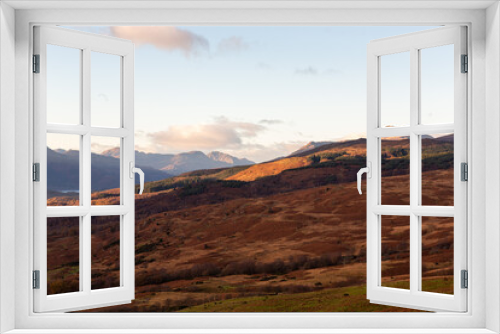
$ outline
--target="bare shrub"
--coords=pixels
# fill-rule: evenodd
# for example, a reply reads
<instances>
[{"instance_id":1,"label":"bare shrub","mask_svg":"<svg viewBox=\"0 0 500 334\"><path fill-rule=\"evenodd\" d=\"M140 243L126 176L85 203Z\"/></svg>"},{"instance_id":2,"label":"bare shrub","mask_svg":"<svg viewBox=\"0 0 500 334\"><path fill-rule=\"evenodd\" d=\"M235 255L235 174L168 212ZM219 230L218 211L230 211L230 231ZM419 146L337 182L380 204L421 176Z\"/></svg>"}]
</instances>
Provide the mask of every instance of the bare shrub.
<instances>
[{"instance_id":1,"label":"bare shrub","mask_svg":"<svg viewBox=\"0 0 500 334\"><path fill-rule=\"evenodd\" d=\"M257 273L257 267L255 261L249 260L243 260L245 261L236 262L232 262L226 265L224 269L222 270L221 274L222 276L237 275L252 275L256 273Z\"/></svg>"}]
</instances>

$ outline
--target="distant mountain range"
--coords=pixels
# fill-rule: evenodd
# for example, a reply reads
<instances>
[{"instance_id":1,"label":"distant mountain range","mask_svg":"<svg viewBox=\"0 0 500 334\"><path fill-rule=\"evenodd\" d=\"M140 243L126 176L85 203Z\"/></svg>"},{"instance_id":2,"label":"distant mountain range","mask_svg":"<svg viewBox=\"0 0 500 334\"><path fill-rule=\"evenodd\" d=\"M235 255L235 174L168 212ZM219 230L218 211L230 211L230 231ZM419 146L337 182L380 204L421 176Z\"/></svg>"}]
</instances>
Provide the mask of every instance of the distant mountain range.
<instances>
[{"instance_id":1,"label":"distant mountain range","mask_svg":"<svg viewBox=\"0 0 500 334\"><path fill-rule=\"evenodd\" d=\"M48 147L47 152L47 188L52 191L79 191L79 152L74 150L52 150ZM120 182L119 163L119 159L113 157L96 154L91 154L91 188L92 192L119 187ZM145 165L135 164L145 172L145 182L155 181L163 179L173 176L166 172L155 169ZM136 178L136 183L138 182L138 178Z\"/></svg>"},{"instance_id":2,"label":"distant mountain range","mask_svg":"<svg viewBox=\"0 0 500 334\"><path fill-rule=\"evenodd\" d=\"M145 182L157 181L195 170L221 168L255 164L247 159L240 159L224 153L215 151L206 155L202 152L196 151L177 154L161 154L147 153L136 151L136 166L142 169L145 174ZM51 149L47 148L47 157L48 189L53 192L78 192L79 186L79 152L74 150ZM120 180L119 165L119 148L114 148L99 154L93 153L91 157L91 170L92 174L91 183L92 192L109 189L118 188ZM138 176L135 181L138 183Z\"/></svg>"},{"instance_id":3,"label":"distant mountain range","mask_svg":"<svg viewBox=\"0 0 500 334\"><path fill-rule=\"evenodd\" d=\"M148 153L136 151L136 164L142 166L148 166L165 172L172 175L177 175L196 170L222 168L255 164L254 162L244 158L240 159L225 153L217 151L215 151L205 154L200 151L194 151L176 154L168 154ZM119 148L113 148L102 153L103 156L115 157L119 156Z\"/></svg>"},{"instance_id":4,"label":"distant mountain range","mask_svg":"<svg viewBox=\"0 0 500 334\"><path fill-rule=\"evenodd\" d=\"M263 177L277 175L288 169L300 169L310 165L310 156L319 154L321 163L341 164L357 163L355 157L364 157L366 149L366 139L360 139L337 142L322 141L318 142L310 142L286 157L277 158L272 161L257 164L247 159L240 159L224 153L216 151L205 154L200 151L195 151L176 154L164 154L148 153L136 151L136 165L145 172L146 182L158 181L176 187L186 179L191 177L204 179L208 177L233 181L251 182ZM79 151L52 150L48 148L48 183L49 197L60 196L62 192L66 193L77 192L79 188ZM99 154L92 154L91 160L92 176L92 192L117 188L120 180L119 165L119 148L114 148ZM428 136L422 136L422 145L444 146L449 152L448 144L453 143L454 137L453 134L435 138ZM407 137L396 137L385 145L410 145ZM352 175L347 172L343 177L350 180ZM438 165L445 165L441 160Z\"/></svg>"}]
</instances>

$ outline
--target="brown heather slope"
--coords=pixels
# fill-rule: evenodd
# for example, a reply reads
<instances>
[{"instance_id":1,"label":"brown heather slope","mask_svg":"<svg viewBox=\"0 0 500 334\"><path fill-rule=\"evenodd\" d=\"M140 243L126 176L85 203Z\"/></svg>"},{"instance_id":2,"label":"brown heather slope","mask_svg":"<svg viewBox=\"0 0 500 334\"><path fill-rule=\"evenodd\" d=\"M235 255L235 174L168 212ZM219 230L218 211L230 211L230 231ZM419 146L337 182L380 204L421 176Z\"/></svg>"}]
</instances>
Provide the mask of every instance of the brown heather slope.
<instances>
[{"instance_id":1,"label":"brown heather slope","mask_svg":"<svg viewBox=\"0 0 500 334\"><path fill-rule=\"evenodd\" d=\"M310 165L310 163L306 157L294 157L292 158L288 158L266 163L262 163L257 165L252 166L234 175L227 178L227 180L247 181L247 182L256 180L256 179L268 176L275 175L279 174L285 170L298 168L303 167Z\"/></svg>"},{"instance_id":2,"label":"brown heather slope","mask_svg":"<svg viewBox=\"0 0 500 334\"><path fill-rule=\"evenodd\" d=\"M153 215L136 223L136 299L132 304L104 309L101 311L173 311L196 305L221 300L280 294L304 293L347 286L361 286L365 283L366 217L364 196L358 196L354 183L331 185L254 199L237 199L222 203L195 207ZM443 234L448 236L453 224L437 221L428 223L425 231L428 254L424 254L426 278L451 281L450 244L447 238L443 244ZM389 285L408 280L407 266L401 266L407 259L408 244L400 238L405 227L396 221L384 230L384 282ZM436 181L445 176L447 171L441 171L433 177ZM445 284L437 291L449 291ZM399 310L382 308L377 311Z\"/></svg>"},{"instance_id":3,"label":"brown heather slope","mask_svg":"<svg viewBox=\"0 0 500 334\"><path fill-rule=\"evenodd\" d=\"M364 196L358 196L354 183L323 186L257 198L241 198L214 204L207 204L145 216L142 208L150 207L145 202L155 202L161 194L136 197L138 214L144 217L136 220L136 299L132 304L103 309L99 311L174 311L214 301L280 294L299 294L350 286L363 286L365 279L366 219ZM424 256L426 279L451 281L451 260L452 248L449 237L453 227L451 222L432 221L426 224L425 233L428 253ZM407 265L408 245L402 237L408 228L396 221L386 231L383 256L385 285L408 281ZM96 251L95 266L110 269L93 278L93 286L107 286L115 284L118 269L107 264L117 262L118 253L112 251L116 246L112 228L102 225L98 239L103 243ZM59 238L48 245L53 254L62 248L71 251L66 238ZM387 191L397 198L400 190L395 185L408 186L398 180L403 176L396 176ZM428 177L435 182L447 177L448 171L442 170ZM59 286L61 270L53 270L49 281ZM449 284L438 288L446 290ZM58 265L64 268L69 266L62 263ZM359 310L367 310L367 304Z\"/></svg>"},{"instance_id":4,"label":"brown heather slope","mask_svg":"<svg viewBox=\"0 0 500 334\"><path fill-rule=\"evenodd\" d=\"M278 174L248 182L208 178L214 174L230 176L248 169L193 172L183 176L184 180L194 177L189 184L153 183L157 191L136 197L136 298L132 304L102 309L97 311L201 311L220 310L271 311L278 301L271 296L294 295L294 306L286 309L300 310L301 299L313 298L318 304L311 311L399 311L397 308L372 308L360 294L365 281L366 225L365 196L358 195L354 181L357 170L364 165L364 156L350 156L342 147L340 151L316 153L321 158L319 163L310 163L305 167L285 170ZM453 221L430 218L424 225L424 287L430 291L449 292L452 281ZM408 280L408 225L403 221L392 219L383 228L383 285L406 285ZM93 261L100 272L92 277L93 286L105 287L115 284L118 276L115 230L110 222L103 221L99 228ZM434 154L427 167L432 169L423 173L424 187L424 200L434 204L448 205L453 197L452 170L440 169L449 160L435 159ZM58 293L75 286L78 264L68 258L54 257L50 262L49 283ZM61 248L72 254L78 254L78 243L73 243L75 232L68 224L61 221L51 224L49 236L49 252L56 254ZM390 176L394 172L388 169L383 184L384 197L397 204L409 188L407 175ZM404 144L393 141L385 159L403 174L407 171L403 154ZM347 296L343 303L327 306L326 299L339 293L343 287L358 287L356 301ZM93 204L112 204L118 202L117 190L93 194ZM228 307L214 307L225 301L232 301ZM242 305L255 305L254 310ZM208 305L200 309L196 305ZM432 185L440 183L439 189Z\"/></svg>"},{"instance_id":5,"label":"brown heather slope","mask_svg":"<svg viewBox=\"0 0 500 334\"><path fill-rule=\"evenodd\" d=\"M254 165L232 176L227 178L227 180L253 181L266 176L276 175L286 170L299 168L309 166L312 164L309 158L314 155L318 154L323 162L327 161L326 156L333 154L337 154L340 156L346 156L350 157L359 156L365 156L366 150L366 139L359 139L342 142L323 145L317 148L315 148L273 161Z\"/></svg>"}]
</instances>

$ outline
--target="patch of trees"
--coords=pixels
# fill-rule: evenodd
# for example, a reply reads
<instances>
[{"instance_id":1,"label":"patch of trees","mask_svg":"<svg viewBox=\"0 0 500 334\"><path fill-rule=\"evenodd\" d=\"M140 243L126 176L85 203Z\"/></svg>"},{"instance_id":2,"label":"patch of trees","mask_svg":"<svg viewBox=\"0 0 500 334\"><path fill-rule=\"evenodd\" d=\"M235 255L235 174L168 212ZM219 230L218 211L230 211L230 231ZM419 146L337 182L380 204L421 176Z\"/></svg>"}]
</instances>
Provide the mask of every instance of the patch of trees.
<instances>
[{"instance_id":1,"label":"patch of trees","mask_svg":"<svg viewBox=\"0 0 500 334\"><path fill-rule=\"evenodd\" d=\"M195 264L190 268L174 271L168 271L164 268L147 272L137 274L136 281L137 286L156 285L171 281L182 280L190 280L197 277L210 276L252 275L284 275L297 270L304 270L334 266L351 262L356 260L356 256L347 254L343 255L339 252L334 252L315 257L306 255L290 256L286 262L281 259L266 263L259 262L249 259L229 263L221 266L210 262Z\"/></svg>"},{"instance_id":2,"label":"patch of trees","mask_svg":"<svg viewBox=\"0 0 500 334\"><path fill-rule=\"evenodd\" d=\"M385 176L391 176L407 174L409 173L410 163L409 157L399 158L387 159L383 157L382 158L382 175Z\"/></svg>"},{"instance_id":3,"label":"patch of trees","mask_svg":"<svg viewBox=\"0 0 500 334\"><path fill-rule=\"evenodd\" d=\"M190 185L199 183L200 181L205 180L197 176L192 177L188 177L180 179L178 178L167 179L160 181L150 183L146 183L144 191L147 192L157 192L172 189L185 187Z\"/></svg>"},{"instance_id":4,"label":"patch of trees","mask_svg":"<svg viewBox=\"0 0 500 334\"><path fill-rule=\"evenodd\" d=\"M395 157L404 157L409 156L409 149L405 148L397 147L392 147L382 153L382 155L383 158L389 158L390 156Z\"/></svg>"},{"instance_id":5,"label":"patch of trees","mask_svg":"<svg viewBox=\"0 0 500 334\"><path fill-rule=\"evenodd\" d=\"M321 158L326 160L333 161L342 156L347 155L347 152L345 151L342 152L330 153L319 154Z\"/></svg>"},{"instance_id":6,"label":"patch of trees","mask_svg":"<svg viewBox=\"0 0 500 334\"><path fill-rule=\"evenodd\" d=\"M424 156L422 160L422 170L424 171L440 169L448 169L453 168L454 160L454 153L448 153L444 154L431 156Z\"/></svg>"},{"instance_id":7,"label":"patch of trees","mask_svg":"<svg viewBox=\"0 0 500 334\"><path fill-rule=\"evenodd\" d=\"M318 155L313 155L308 157L308 161L312 163L310 164L316 164L320 163L321 159L322 158Z\"/></svg>"},{"instance_id":8,"label":"patch of trees","mask_svg":"<svg viewBox=\"0 0 500 334\"><path fill-rule=\"evenodd\" d=\"M154 251L157 247L157 243L147 243L140 246L136 246L135 253L135 254L139 254Z\"/></svg>"}]
</instances>

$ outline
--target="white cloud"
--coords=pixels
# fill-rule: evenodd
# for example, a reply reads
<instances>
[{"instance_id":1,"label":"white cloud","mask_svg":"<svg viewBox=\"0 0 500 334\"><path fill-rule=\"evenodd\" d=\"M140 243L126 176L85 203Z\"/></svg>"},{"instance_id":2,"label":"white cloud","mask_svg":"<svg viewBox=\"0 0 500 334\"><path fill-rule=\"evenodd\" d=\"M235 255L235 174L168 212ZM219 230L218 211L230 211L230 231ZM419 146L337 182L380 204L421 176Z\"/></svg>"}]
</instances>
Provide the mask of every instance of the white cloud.
<instances>
[{"instance_id":1,"label":"white cloud","mask_svg":"<svg viewBox=\"0 0 500 334\"><path fill-rule=\"evenodd\" d=\"M186 56L195 55L201 51L205 51L209 49L209 43L207 39L200 35L191 32L187 30L169 26L115 26L110 28L114 36L132 41L137 45L143 45L147 44L152 45L160 49L164 49L170 51L178 50L183 52Z\"/></svg>"},{"instance_id":2,"label":"white cloud","mask_svg":"<svg viewBox=\"0 0 500 334\"><path fill-rule=\"evenodd\" d=\"M244 145L236 150L227 150L226 153L239 157L244 157L258 163L273 160L277 158L286 156L295 151L301 147L305 144L303 141L291 141L287 142L275 142L269 145L251 144Z\"/></svg>"},{"instance_id":3,"label":"white cloud","mask_svg":"<svg viewBox=\"0 0 500 334\"><path fill-rule=\"evenodd\" d=\"M263 125L247 122L240 122L232 121L224 117L218 117L212 123L181 125L170 126L167 130L149 134L149 137L156 151L161 152L166 152L174 150L206 150L229 149L236 149L242 146L245 138L253 138L266 129Z\"/></svg>"}]
</instances>

